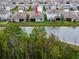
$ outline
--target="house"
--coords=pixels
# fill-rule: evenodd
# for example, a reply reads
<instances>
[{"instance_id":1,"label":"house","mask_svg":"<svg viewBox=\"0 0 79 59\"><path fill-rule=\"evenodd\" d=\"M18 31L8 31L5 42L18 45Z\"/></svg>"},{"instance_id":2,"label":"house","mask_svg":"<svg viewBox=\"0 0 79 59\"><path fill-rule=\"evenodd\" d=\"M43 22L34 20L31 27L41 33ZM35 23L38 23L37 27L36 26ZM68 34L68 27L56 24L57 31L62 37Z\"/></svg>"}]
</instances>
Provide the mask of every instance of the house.
<instances>
[{"instance_id":1,"label":"house","mask_svg":"<svg viewBox=\"0 0 79 59\"><path fill-rule=\"evenodd\" d=\"M34 21L39 22L44 21L44 16L42 12L38 12L38 13L37 15L34 11L30 16L30 21Z\"/></svg>"},{"instance_id":2,"label":"house","mask_svg":"<svg viewBox=\"0 0 79 59\"><path fill-rule=\"evenodd\" d=\"M23 3L25 4L19 4L18 7L19 10L28 10L29 8L29 4Z\"/></svg>"},{"instance_id":3,"label":"house","mask_svg":"<svg viewBox=\"0 0 79 59\"><path fill-rule=\"evenodd\" d=\"M16 22L24 22L26 20L27 14L25 11L23 12L18 12L12 15L11 20L9 21Z\"/></svg>"},{"instance_id":4,"label":"house","mask_svg":"<svg viewBox=\"0 0 79 59\"><path fill-rule=\"evenodd\" d=\"M49 2L48 3L46 7L48 9L52 9L50 10L55 9L57 8L57 3Z\"/></svg>"},{"instance_id":5,"label":"house","mask_svg":"<svg viewBox=\"0 0 79 59\"><path fill-rule=\"evenodd\" d=\"M65 4L63 5L62 6L62 10L65 11L69 11L70 5Z\"/></svg>"},{"instance_id":6,"label":"house","mask_svg":"<svg viewBox=\"0 0 79 59\"><path fill-rule=\"evenodd\" d=\"M76 7L78 11L79 9L79 4L76 4Z\"/></svg>"},{"instance_id":7,"label":"house","mask_svg":"<svg viewBox=\"0 0 79 59\"><path fill-rule=\"evenodd\" d=\"M11 10L17 6L18 5L10 3L6 5L5 10L11 11L9 10Z\"/></svg>"},{"instance_id":8,"label":"house","mask_svg":"<svg viewBox=\"0 0 79 59\"><path fill-rule=\"evenodd\" d=\"M14 4L18 4L16 5L20 4L29 3L33 0L12 0L10 1ZM35 1L36 1L37 0L35 0Z\"/></svg>"},{"instance_id":9,"label":"house","mask_svg":"<svg viewBox=\"0 0 79 59\"><path fill-rule=\"evenodd\" d=\"M56 21L60 21L61 20L61 16L55 16L54 20Z\"/></svg>"},{"instance_id":10,"label":"house","mask_svg":"<svg viewBox=\"0 0 79 59\"><path fill-rule=\"evenodd\" d=\"M74 20L72 21L79 21L79 11L75 12L74 11L74 15L76 15Z\"/></svg>"},{"instance_id":11,"label":"house","mask_svg":"<svg viewBox=\"0 0 79 59\"><path fill-rule=\"evenodd\" d=\"M0 0L0 4L1 3L5 5L10 4L8 3L12 3L8 0Z\"/></svg>"},{"instance_id":12,"label":"house","mask_svg":"<svg viewBox=\"0 0 79 59\"><path fill-rule=\"evenodd\" d=\"M76 15L72 13L74 12L69 12L71 11L67 12L62 12L62 14L64 17L65 21L71 21L75 20L76 16Z\"/></svg>"},{"instance_id":13,"label":"house","mask_svg":"<svg viewBox=\"0 0 79 59\"><path fill-rule=\"evenodd\" d=\"M51 10L47 12L47 16L48 20L52 20L51 21L55 20L55 17L58 16L60 17L61 15L59 11L57 10L51 9L53 10Z\"/></svg>"},{"instance_id":14,"label":"house","mask_svg":"<svg viewBox=\"0 0 79 59\"><path fill-rule=\"evenodd\" d=\"M39 3L43 4L44 2L45 4L49 1L46 0L39 0Z\"/></svg>"},{"instance_id":15,"label":"house","mask_svg":"<svg viewBox=\"0 0 79 59\"><path fill-rule=\"evenodd\" d=\"M9 19L12 14L10 12L3 9L0 9L0 20L5 20Z\"/></svg>"},{"instance_id":16,"label":"house","mask_svg":"<svg viewBox=\"0 0 79 59\"><path fill-rule=\"evenodd\" d=\"M0 5L0 9L4 9L5 7L1 2Z\"/></svg>"},{"instance_id":17,"label":"house","mask_svg":"<svg viewBox=\"0 0 79 59\"><path fill-rule=\"evenodd\" d=\"M64 10L67 9L70 11L78 10L77 9L77 8L74 3L70 3L72 4L67 4L69 5L65 4L67 5L63 7L65 7Z\"/></svg>"}]
</instances>

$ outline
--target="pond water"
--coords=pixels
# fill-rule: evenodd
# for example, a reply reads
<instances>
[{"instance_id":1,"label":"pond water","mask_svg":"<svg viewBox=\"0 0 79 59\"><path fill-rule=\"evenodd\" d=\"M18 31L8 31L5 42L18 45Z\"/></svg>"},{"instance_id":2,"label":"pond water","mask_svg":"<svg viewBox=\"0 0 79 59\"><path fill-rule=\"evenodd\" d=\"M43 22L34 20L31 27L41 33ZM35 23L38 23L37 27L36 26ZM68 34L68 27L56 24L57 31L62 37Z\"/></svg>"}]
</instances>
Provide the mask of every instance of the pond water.
<instances>
[{"instance_id":1,"label":"pond water","mask_svg":"<svg viewBox=\"0 0 79 59\"><path fill-rule=\"evenodd\" d=\"M47 36L49 36L49 34L53 34L60 40L70 44L78 45L79 47L79 27L50 27L46 26L45 29L47 33ZM31 30L35 27L21 27L23 31L27 33L28 34L29 34L33 31ZM0 30L4 29L6 27L0 27Z\"/></svg>"},{"instance_id":2,"label":"pond water","mask_svg":"<svg viewBox=\"0 0 79 59\"><path fill-rule=\"evenodd\" d=\"M47 33L47 35L52 34L53 34L60 40L66 42L70 44L78 45L79 47L79 27L45 27L45 29ZM30 34L32 30L34 27L21 27L23 31L27 33L28 34Z\"/></svg>"}]
</instances>

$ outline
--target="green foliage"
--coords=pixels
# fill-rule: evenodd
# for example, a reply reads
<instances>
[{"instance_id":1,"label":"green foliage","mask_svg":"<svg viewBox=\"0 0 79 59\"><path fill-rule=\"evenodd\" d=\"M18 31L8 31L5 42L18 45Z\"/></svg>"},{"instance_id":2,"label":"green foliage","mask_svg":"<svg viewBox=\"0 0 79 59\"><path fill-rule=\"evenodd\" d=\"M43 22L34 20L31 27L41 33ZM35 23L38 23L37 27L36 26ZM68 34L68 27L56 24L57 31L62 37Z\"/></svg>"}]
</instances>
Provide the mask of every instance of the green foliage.
<instances>
[{"instance_id":1,"label":"green foliage","mask_svg":"<svg viewBox=\"0 0 79 59\"><path fill-rule=\"evenodd\" d=\"M61 17L60 21L63 22L65 21L64 16L62 14Z\"/></svg>"},{"instance_id":2,"label":"green foliage","mask_svg":"<svg viewBox=\"0 0 79 59\"><path fill-rule=\"evenodd\" d=\"M29 22L30 21L29 16L27 13L26 22Z\"/></svg>"},{"instance_id":3,"label":"green foliage","mask_svg":"<svg viewBox=\"0 0 79 59\"><path fill-rule=\"evenodd\" d=\"M48 21L47 16L48 15L44 14L44 21Z\"/></svg>"},{"instance_id":4,"label":"green foliage","mask_svg":"<svg viewBox=\"0 0 79 59\"><path fill-rule=\"evenodd\" d=\"M43 7L43 11L46 11L46 9L44 5Z\"/></svg>"},{"instance_id":5,"label":"green foliage","mask_svg":"<svg viewBox=\"0 0 79 59\"><path fill-rule=\"evenodd\" d=\"M51 54L56 57L61 57L61 52L59 48L59 46L54 46L52 49Z\"/></svg>"},{"instance_id":6,"label":"green foliage","mask_svg":"<svg viewBox=\"0 0 79 59\"><path fill-rule=\"evenodd\" d=\"M9 11L13 12L11 13L14 13L18 11L18 6L17 6Z\"/></svg>"},{"instance_id":7,"label":"green foliage","mask_svg":"<svg viewBox=\"0 0 79 59\"><path fill-rule=\"evenodd\" d=\"M30 4L28 11L32 11L33 10L31 5Z\"/></svg>"},{"instance_id":8,"label":"green foliage","mask_svg":"<svg viewBox=\"0 0 79 59\"><path fill-rule=\"evenodd\" d=\"M77 50L73 48L74 46L72 46L68 44L58 41L54 35L52 34L50 34L47 38L46 32L44 27L36 27L33 29L31 34L29 35L28 36L26 32L25 34L22 30L22 29L15 25L11 25L13 26L8 26L3 30L0 31L0 59L79 59L79 47ZM76 48L76 45L75 47Z\"/></svg>"}]
</instances>

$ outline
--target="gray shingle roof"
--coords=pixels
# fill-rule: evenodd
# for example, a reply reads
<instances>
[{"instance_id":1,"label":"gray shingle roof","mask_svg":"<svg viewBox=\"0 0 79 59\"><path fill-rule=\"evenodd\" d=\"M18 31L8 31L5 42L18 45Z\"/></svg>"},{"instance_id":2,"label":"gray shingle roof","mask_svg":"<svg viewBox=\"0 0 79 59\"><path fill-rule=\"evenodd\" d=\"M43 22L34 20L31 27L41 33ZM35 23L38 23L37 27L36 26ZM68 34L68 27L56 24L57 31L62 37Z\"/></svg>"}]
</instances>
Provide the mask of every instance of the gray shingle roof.
<instances>
[{"instance_id":1,"label":"gray shingle roof","mask_svg":"<svg viewBox=\"0 0 79 59\"><path fill-rule=\"evenodd\" d=\"M43 13L39 12L37 16L35 12L34 13L30 15L30 19L31 18L37 19L35 18L39 19L43 19L44 17Z\"/></svg>"},{"instance_id":2,"label":"gray shingle roof","mask_svg":"<svg viewBox=\"0 0 79 59\"><path fill-rule=\"evenodd\" d=\"M5 9L0 9L0 14L6 14L10 11L3 10Z\"/></svg>"},{"instance_id":3,"label":"gray shingle roof","mask_svg":"<svg viewBox=\"0 0 79 59\"><path fill-rule=\"evenodd\" d=\"M12 16L12 19L26 19L27 13L25 12L18 12Z\"/></svg>"},{"instance_id":4,"label":"gray shingle roof","mask_svg":"<svg viewBox=\"0 0 79 59\"><path fill-rule=\"evenodd\" d=\"M77 16L75 15L71 12L62 12L62 14L64 17L65 18L75 18Z\"/></svg>"},{"instance_id":5,"label":"gray shingle roof","mask_svg":"<svg viewBox=\"0 0 79 59\"><path fill-rule=\"evenodd\" d=\"M49 10L48 13L51 14L56 14L61 13L57 10L51 9L53 10Z\"/></svg>"}]
</instances>

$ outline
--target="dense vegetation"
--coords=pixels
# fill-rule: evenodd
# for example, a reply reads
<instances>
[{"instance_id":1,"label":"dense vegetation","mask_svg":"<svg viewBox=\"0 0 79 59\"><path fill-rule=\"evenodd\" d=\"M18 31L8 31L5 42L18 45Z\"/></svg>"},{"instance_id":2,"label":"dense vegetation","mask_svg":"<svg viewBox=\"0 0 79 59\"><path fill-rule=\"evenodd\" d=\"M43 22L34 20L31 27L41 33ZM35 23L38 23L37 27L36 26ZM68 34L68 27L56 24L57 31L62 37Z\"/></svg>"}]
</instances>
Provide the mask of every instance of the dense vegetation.
<instances>
[{"instance_id":1,"label":"dense vegetation","mask_svg":"<svg viewBox=\"0 0 79 59\"><path fill-rule=\"evenodd\" d=\"M70 45L63 42L61 42L57 39L55 37L53 34L50 34L48 38L46 36L46 32L44 27L35 27L32 31L32 33L28 35L28 34L23 32L18 26L7 26L5 29L0 31L0 59L79 59L79 48L75 46Z\"/></svg>"},{"instance_id":2,"label":"dense vegetation","mask_svg":"<svg viewBox=\"0 0 79 59\"><path fill-rule=\"evenodd\" d=\"M56 21L52 22L51 21L39 22L31 22L28 20L25 21L27 22L8 22L7 24L2 21L0 21L0 26L4 26L15 25L16 24L18 26L68 26L66 27L70 26L75 27L79 26L79 22L70 22L64 21L60 21L54 22ZM29 17L25 17L28 18L29 20ZM28 16L28 15L27 14L27 16ZM5 22L6 22L6 21L5 20ZM4 23L4 24L3 25L3 23Z\"/></svg>"}]
</instances>

